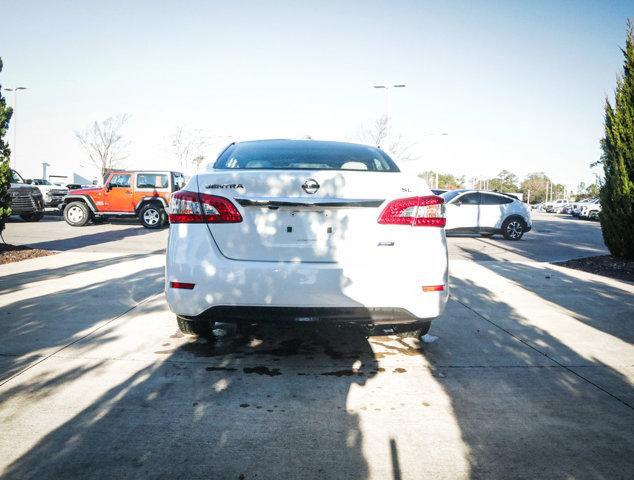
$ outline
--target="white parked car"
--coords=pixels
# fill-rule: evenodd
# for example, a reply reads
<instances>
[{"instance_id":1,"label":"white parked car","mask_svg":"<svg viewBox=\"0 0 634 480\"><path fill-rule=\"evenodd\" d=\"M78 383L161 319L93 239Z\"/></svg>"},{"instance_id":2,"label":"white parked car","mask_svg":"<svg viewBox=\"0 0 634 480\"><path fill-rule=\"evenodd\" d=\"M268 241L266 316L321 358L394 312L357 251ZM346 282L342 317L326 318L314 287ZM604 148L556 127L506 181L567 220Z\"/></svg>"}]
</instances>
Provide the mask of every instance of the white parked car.
<instances>
[{"instance_id":1,"label":"white parked car","mask_svg":"<svg viewBox=\"0 0 634 480\"><path fill-rule=\"evenodd\" d=\"M416 176L403 173L389 156L378 148L348 143L307 140L264 140L231 144L208 171L193 176L184 188L172 196L169 215L170 225L166 267L166 299L182 331L191 334L205 334L215 322L319 322L390 326L395 333L425 334L432 320L443 312L448 296L447 246L444 232L445 218L443 199L433 195L426 183Z\"/></svg>"},{"instance_id":2,"label":"white parked car","mask_svg":"<svg viewBox=\"0 0 634 480\"><path fill-rule=\"evenodd\" d=\"M563 207L569 203L568 200L564 199L555 199L557 200L553 200L543 203L542 208L543 211L545 211L549 213L559 213L559 208Z\"/></svg>"},{"instance_id":3,"label":"white parked car","mask_svg":"<svg viewBox=\"0 0 634 480\"><path fill-rule=\"evenodd\" d=\"M601 208L600 199L595 199L597 200L592 202L581 204L579 211L579 218L584 219L598 219Z\"/></svg>"},{"instance_id":4,"label":"white parked car","mask_svg":"<svg viewBox=\"0 0 634 480\"><path fill-rule=\"evenodd\" d=\"M599 203L599 199L597 198L592 198L594 199L589 199L573 203L571 211L571 215L579 217L582 209L583 207Z\"/></svg>"},{"instance_id":5,"label":"white parked car","mask_svg":"<svg viewBox=\"0 0 634 480\"><path fill-rule=\"evenodd\" d=\"M529 207L513 196L495 192L472 190L453 190L440 195L445 199L447 220L446 225L446 231L456 233L477 233L489 237L495 234L502 234L507 240L518 240L533 227Z\"/></svg>"},{"instance_id":6,"label":"white parked car","mask_svg":"<svg viewBox=\"0 0 634 480\"><path fill-rule=\"evenodd\" d=\"M62 203L65 196L69 193L67 188L56 185L45 179L31 179L26 182L39 189L42 194L46 206L51 207L55 207Z\"/></svg>"}]
</instances>

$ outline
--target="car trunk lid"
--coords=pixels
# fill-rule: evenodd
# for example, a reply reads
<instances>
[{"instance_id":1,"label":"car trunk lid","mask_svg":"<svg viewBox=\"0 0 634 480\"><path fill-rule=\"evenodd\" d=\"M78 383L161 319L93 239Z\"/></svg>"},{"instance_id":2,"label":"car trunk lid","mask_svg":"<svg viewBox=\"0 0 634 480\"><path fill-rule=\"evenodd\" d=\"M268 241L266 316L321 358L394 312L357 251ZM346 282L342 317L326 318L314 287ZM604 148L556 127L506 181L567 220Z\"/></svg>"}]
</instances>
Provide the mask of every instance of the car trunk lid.
<instances>
[{"instance_id":1,"label":"car trunk lid","mask_svg":"<svg viewBox=\"0 0 634 480\"><path fill-rule=\"evenodd\" d=\"M243 222L231 224L208 224L211 235L224 256L237 260L298 262L336 262L345 255L378 244L387 228L376 222L386 202L395 198L417 195L428 195L430 191L423 181L419 182L398 172L311 170L242 170L238 171L217 170L197 176L199 192L228 198L239 209Z\"/></svg>"}]
</instances>

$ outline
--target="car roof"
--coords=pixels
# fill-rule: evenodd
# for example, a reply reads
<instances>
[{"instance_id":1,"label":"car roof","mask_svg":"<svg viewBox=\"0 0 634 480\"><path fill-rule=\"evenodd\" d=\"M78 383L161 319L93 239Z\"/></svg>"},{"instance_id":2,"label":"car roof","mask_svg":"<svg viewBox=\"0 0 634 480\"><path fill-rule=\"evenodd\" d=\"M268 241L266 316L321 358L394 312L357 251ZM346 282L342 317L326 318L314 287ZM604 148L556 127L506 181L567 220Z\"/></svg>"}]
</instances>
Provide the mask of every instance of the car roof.
<instances>
[{"instance_id":1,"label":"car roof","mask_svg":"<svg viewBox=\"0 0 634 480\"><path fill-rule=\"evenodd\" d=\"M349 148L360 147L381 148L379 147L361 143L347 142L324 140L302 139L261 139L259 140L249 140L237 142L233 142L231 145L249 144L258 145L293 145L299 148L303 146L313 145L317 144L325 146L332 146L333 148L340 147L351 147Z\"/></svg>"},{"instance_id":2,"label":"car roof","mask_svg":"<svg viewBox=\"0 0 634 480\"><path fill-rule=\"evenodd\" d=\"M486 190L470 189L454 189L452 190L446 190L447 192L472 193L484 193L501 195L506 196L513 198L518 198L510 194L502 192Z\"/></svg>"},{"instance_id":3,"label":"car roof","mask_svg":"<svg viewBox=\"0 0 634 480\"><path fill-rule=\"evenodd\" d=\"M120 170L116 169L118 170L113 170L108 173L112 173L116 174L121 173L174 173L181 174L182 176L182 172L175 171L169 170L154 169L152 170Z\"/></svg>"},{"instance_id":4,"label":"car roof","mask_svg":"<svg viewBox=\"0 0 634 480\"><path fill-rule=\"evenodd\" d=\"M456 189L452 190L448 190L442 193L453 192L458 192L459 194L470 193L481 193L498 195L510 198L513 200L520 201L519 198L514 195L507 193L502 192L485 190L469 189Z\"/></svg>"}]
</instances>

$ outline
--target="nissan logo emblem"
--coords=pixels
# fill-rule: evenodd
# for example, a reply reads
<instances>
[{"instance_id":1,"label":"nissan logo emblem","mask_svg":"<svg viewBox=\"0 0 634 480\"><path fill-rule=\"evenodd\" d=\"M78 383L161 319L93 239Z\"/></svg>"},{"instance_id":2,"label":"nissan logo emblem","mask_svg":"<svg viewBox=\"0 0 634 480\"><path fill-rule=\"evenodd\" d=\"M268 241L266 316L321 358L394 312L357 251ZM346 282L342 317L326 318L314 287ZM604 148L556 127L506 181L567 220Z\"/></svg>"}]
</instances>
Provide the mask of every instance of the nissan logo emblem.
<instances>
[{"instance_id":1,"label":"nissan logo emblem","mask_svg":"<svg viewBox=\"0 0 634 480\"><path fill-rule=\"evenodd\" d=\"M305 192L309 194L313 194L317 192L318 191L320 187L319 183L315 180L311 178L309 178L303 183L302 188Z\"/></svg>"}]
</instances>

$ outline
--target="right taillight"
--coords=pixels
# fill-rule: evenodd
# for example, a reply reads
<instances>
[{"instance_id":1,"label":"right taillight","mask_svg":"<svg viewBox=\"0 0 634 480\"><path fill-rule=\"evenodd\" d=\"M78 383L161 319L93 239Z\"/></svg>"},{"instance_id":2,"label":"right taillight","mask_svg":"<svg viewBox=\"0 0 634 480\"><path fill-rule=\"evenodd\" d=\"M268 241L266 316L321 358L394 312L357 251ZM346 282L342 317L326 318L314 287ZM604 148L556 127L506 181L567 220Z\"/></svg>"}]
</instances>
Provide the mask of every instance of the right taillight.
<instances>
[{"instance_id":1,"label":"right taillight","mask_svg":"<svg viewBox=\"0 0 634 480\"><path fill-rule=\"evenodd\" d=\"M226 198L182 190L175 193L171 196L169 219L170 223L238 223L242 221L242 217L232 202Z\"/></svg>"},{"instance_id":2,"label":"right taillight","mask_svg":"<svg viewBox=\"0 0 634 480\"><path fill-rule=\"evenodd\" d=\"M435 196L423 196L419 197L412 197L394 200L387 205L377 220L379 224L443 227L446 225L445 206L443 197Z\"/></svg>"}]
</instances>

